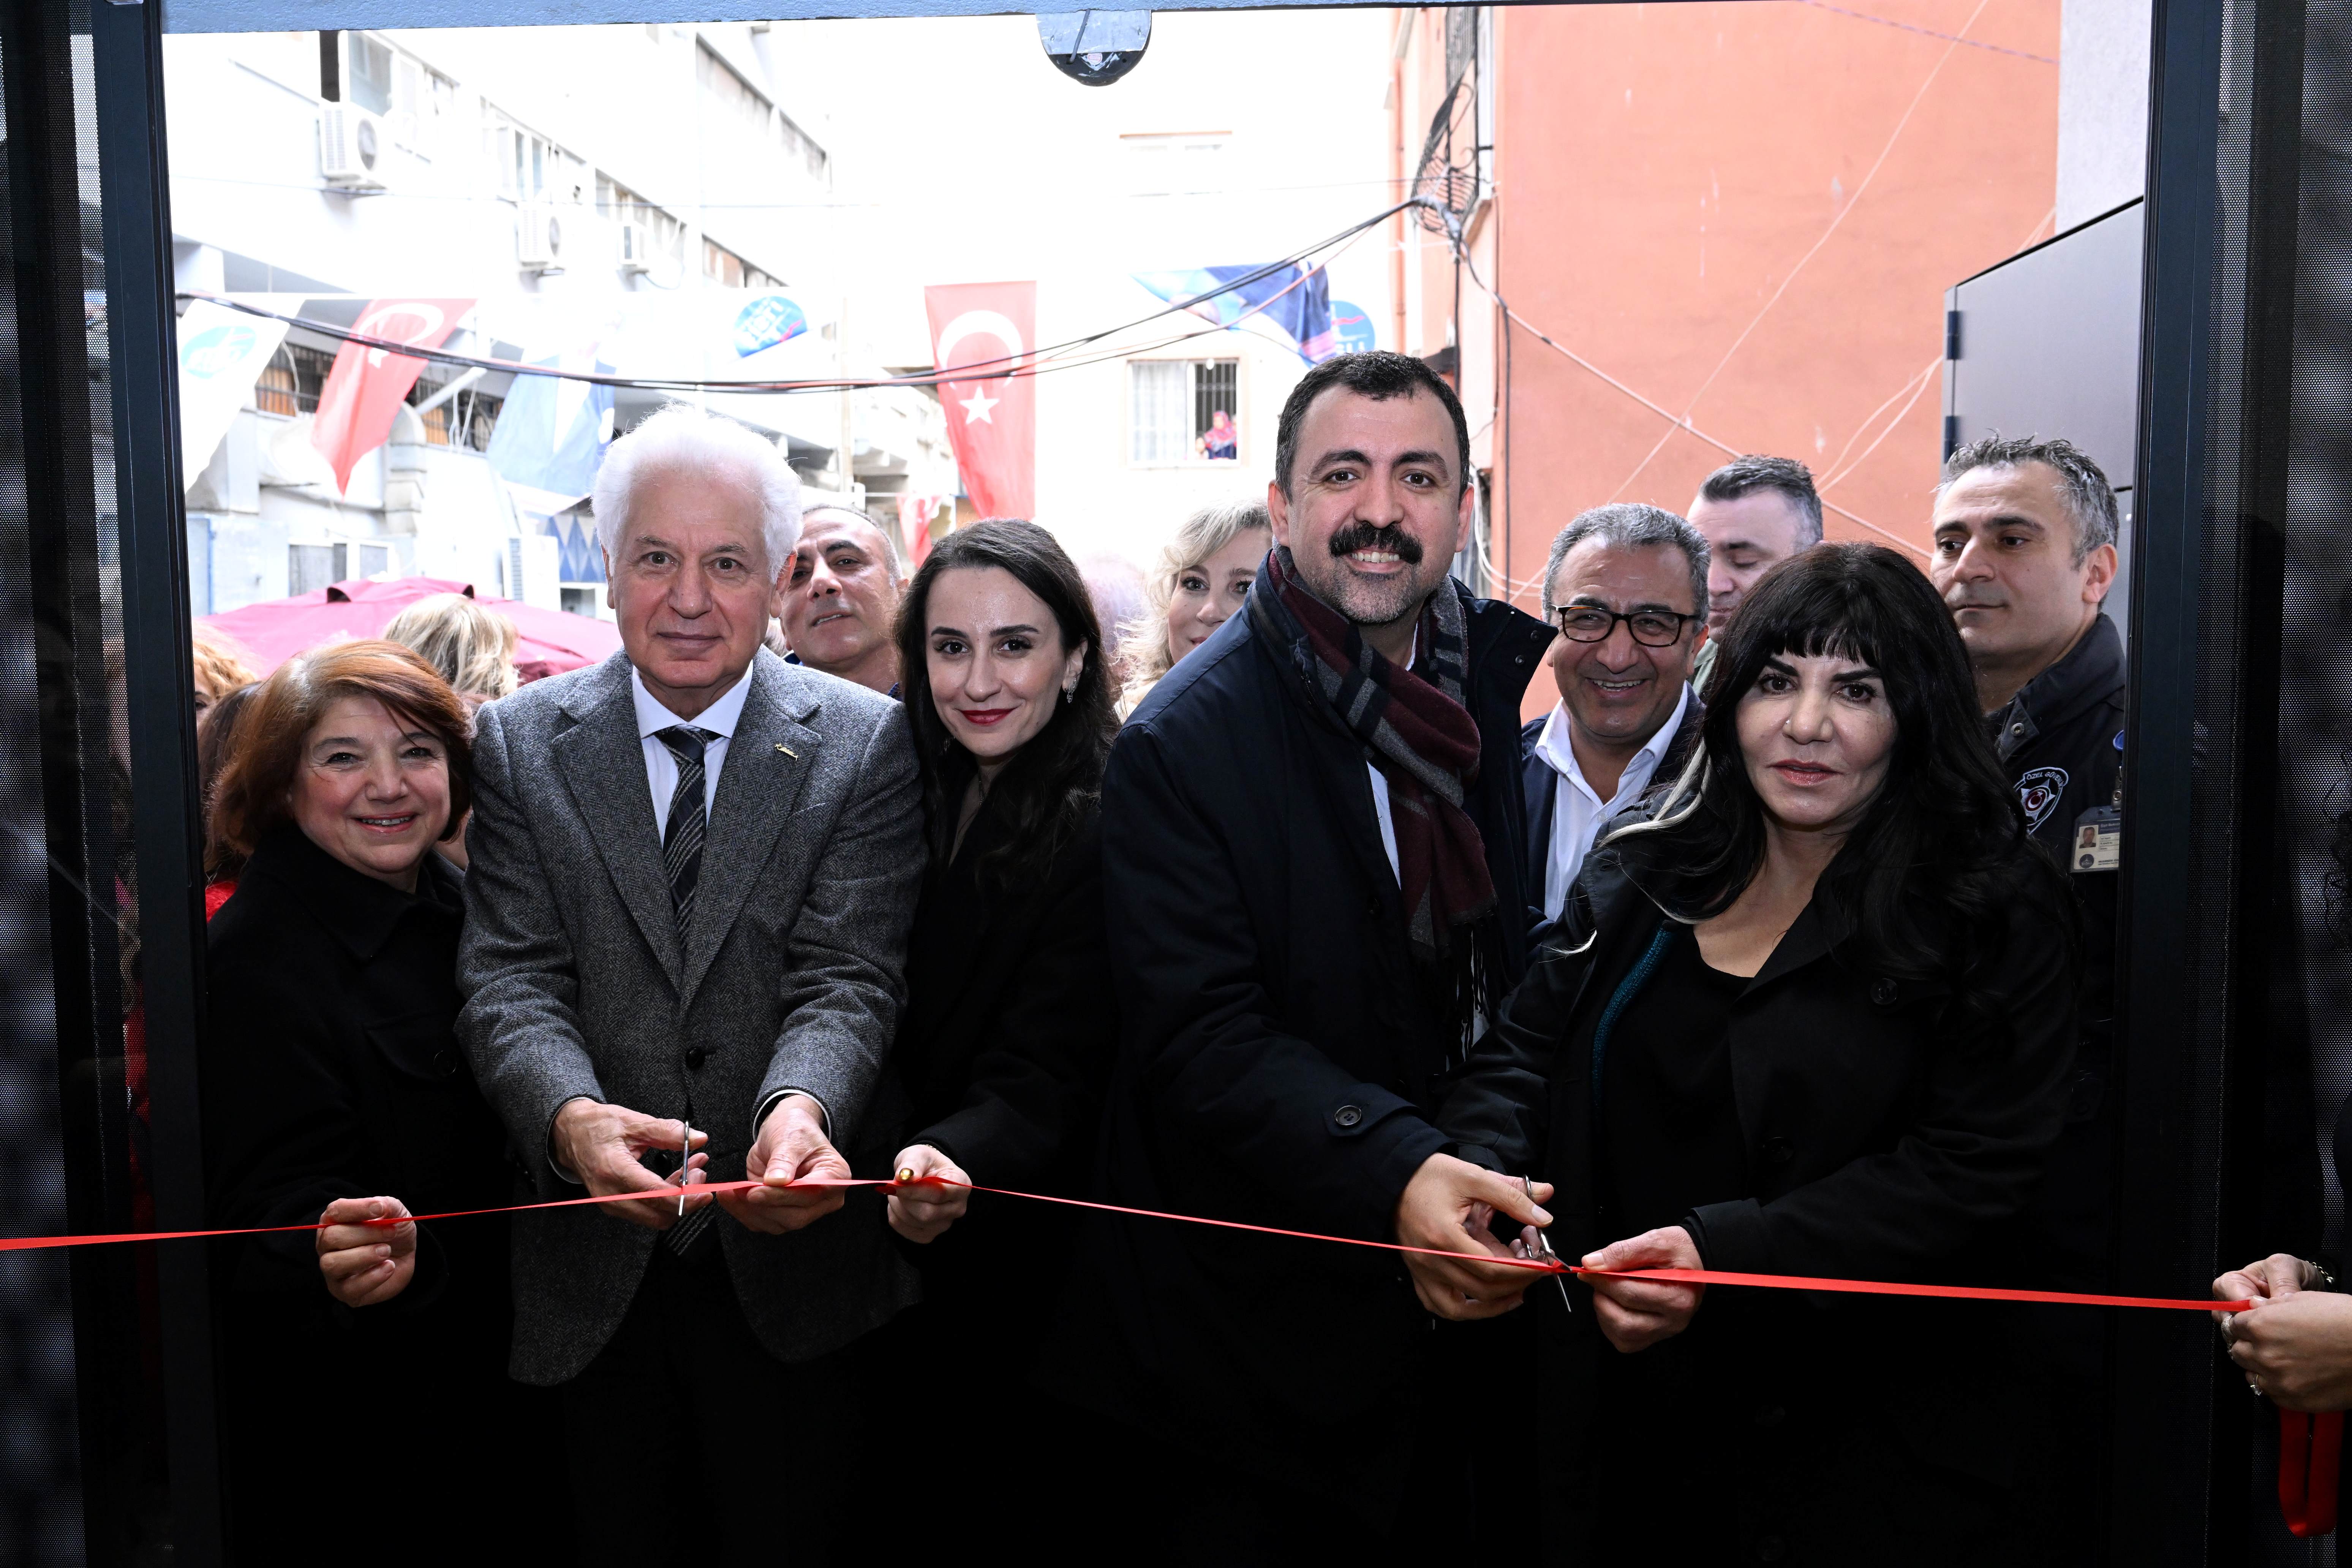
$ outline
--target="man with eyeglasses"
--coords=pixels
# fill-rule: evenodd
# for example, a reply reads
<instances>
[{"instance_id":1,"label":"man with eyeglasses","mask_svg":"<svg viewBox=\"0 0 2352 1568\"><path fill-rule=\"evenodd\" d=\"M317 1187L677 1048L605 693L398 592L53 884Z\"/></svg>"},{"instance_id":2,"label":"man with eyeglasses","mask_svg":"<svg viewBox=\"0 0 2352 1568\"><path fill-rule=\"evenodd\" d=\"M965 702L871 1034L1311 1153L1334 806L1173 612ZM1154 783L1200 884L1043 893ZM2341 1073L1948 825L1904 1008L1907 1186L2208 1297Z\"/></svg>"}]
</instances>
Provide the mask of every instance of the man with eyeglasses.
<instances>
[{"instance_id":1,"label":"man with eyeglasses","mask_svg":"<svg viewBox=\"0 0 2352 1568\"><path fill-rule=\"evenodd\" d=\"M1545 658L1561 698L1549 715L1529 722L1522 731L1522 773L1528 822L1527 889L1542 902L1529 916L1537 926L1557 920L1579 870L1606 821L1640 799L1655 779L1675 777L1696 744L1704 707L1690 685L1695 663L1707 638L1708 542L1689 522L1655 506L1623 502L1587 510L1561 531L1551 545L1545 577L1545 609L1558 634Z\"/></svg>"}]
</instances>

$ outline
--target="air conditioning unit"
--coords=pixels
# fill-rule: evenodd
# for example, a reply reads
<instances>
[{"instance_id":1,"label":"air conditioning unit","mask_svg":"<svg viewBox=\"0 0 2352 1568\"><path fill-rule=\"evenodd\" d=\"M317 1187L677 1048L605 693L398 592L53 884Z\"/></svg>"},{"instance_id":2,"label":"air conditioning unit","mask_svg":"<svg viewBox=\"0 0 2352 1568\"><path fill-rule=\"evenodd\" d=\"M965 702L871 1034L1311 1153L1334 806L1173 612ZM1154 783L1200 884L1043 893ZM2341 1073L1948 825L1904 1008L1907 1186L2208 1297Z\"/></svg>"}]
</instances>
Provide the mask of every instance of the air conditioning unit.
<instances>
[{"instance_id":1,"label":"air conditioning unit","mask_svg":"<svg viewBox=\"0 0 2352 1568\"><path fill-rule=\"evenodd\" d=\"M563 271L563 209L547 201L535 200L520 203L517 216L517 251L519 267L526 270L547 274Z\"/></svg>"},{"instance_id":2,"label":"air conditioning unit","mask_svg":"<svg viewBox=\"0 0 2352 1568\"><path fill-rule=\"evenodd\" d=\"M380 191L385 188L381 168L392 143L388 130L380 117L347 103L332 102L322 104L320 121L321 173L329 184L346 191Z\"/></svg>"},{"instance_id":3,"label":"air conditioning unit","mask_svg":"<svg viewBox=\"0 0 2352 1568\"><path fill-rule=\"evenodd\" d=\"M654 264L652 250L652 234L646 226L632 222L622 222L617 228L617 267L625 274L641 274L651 270Z\"/></svg>"}]
</instances>

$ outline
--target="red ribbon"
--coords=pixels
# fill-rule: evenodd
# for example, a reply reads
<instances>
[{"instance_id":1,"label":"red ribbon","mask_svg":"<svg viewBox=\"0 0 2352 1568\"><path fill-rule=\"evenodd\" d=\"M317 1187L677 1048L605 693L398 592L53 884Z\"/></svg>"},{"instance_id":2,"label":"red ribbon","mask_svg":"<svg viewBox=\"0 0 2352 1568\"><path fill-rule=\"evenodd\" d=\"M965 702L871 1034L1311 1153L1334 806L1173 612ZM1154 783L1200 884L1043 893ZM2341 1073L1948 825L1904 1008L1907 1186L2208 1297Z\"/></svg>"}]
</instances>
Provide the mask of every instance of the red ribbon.
<instances>
[{"instance_id":1,"label":"red ribbon","mask_svg":"<svg viewBox=\"0 0 2352 1568\"><path fill-rule=\"evenodd\" d=\"M1543 1260L1488 1257L1475 1261L1538 1272L1706 1285L1717 1284L1874 1295L2206 1311L2236 1311L2252 1309L2255 1301L2166 1299L1961 1286L1918 1284L1697 1269L1601 1270ZM1455 1258L1468 1256L1454 1250L1344 1237L1003 1189L925 1176L902 1184L893 1179L807 1179L781 1184L751 1180L691 1185L686 1194L701 1197L761 1189L832 1189L909 1185L961 1186L969 1191L1146 1218L1173 1221L1327 1243ZM328 1221L287 1226L0 1239L0 1252L131 1242L144 1242L323 1230ZM352 1222L384 1228L399 1224L642 1201L674 1202L680 1191L674 1186L570 1199Z\"/></svg>"},{"instance_id":2,"label":"red ribbon","mask_svg":"<svg viewBox=\"0 0 2352 1568\"><path fill-rule=\"evenodd\" d=\"M1491 1258L1480 1260L1536 1272L1707 1285L1715 1284L1869 1295L2201 1311L2242 1311L2256 1305L2252 1300L2204 1300L1777 1275L1703 1269L1601 1270L1537 1259ZM2336 1412L2313 1415L2282 1410L2279 1500L2287 1526L2298 1538L2326 1534L2336 1528L2343 1416ZM1461 1252L1177 1214L961 1183L928 1175L905 1184L887 1179L809 1179L780 1184L751 1180L691 1185L688 1195L706 1197L764 1187L830 1189L908 1185L964 1186L966 1190L1115 1214L1404 1253L1462 1258ZM287 1226L0 1239L0 1252L321 1230L328 1226L321 1221ZM638 1201L674 1201L679 1190L674 1187L530 1204L361 1221L371 1226Z\"/></svg>"},{"instance_id":3,"label":"red ribbon","mask_svg":"<svg viewBox=\"0 0 2352 1568\"><path fill-rule=\"evenodd\" d=\"M2280 1409L2281 1430L2278 1493L2280 1508L2290 1532L2300 1538L2326 1535L2335 1530L2337 1522L2337 1496L2344 1417L2342 1412L2305 1413Z\"/></svg>"}]
</instances>

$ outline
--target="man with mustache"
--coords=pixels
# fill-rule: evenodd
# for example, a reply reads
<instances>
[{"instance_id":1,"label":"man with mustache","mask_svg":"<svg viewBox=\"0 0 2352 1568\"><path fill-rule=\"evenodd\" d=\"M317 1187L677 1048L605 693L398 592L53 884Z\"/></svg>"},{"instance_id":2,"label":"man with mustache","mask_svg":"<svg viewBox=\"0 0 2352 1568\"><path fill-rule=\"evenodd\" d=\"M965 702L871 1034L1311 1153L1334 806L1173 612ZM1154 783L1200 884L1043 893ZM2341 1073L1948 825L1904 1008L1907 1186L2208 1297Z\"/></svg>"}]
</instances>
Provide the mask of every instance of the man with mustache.
<instances>
[{"instance_id":1,"label":"man with mustache","mask_svg":"<svg viewBox=\"0 0 2352 1568\"><path fill-rule=\"evenodd\" d=\"M1376 352L1339 356L1309 369L1282 411L1269 503L1275 542L1245 606L1158 684L1118 735L1103 787L1106 914L1124 1024L1104 1169L1114 1203L1371 1241L1393 1241L1403 1205L1465 1221L1480 1205L1532 1223L1543 1195L1450 1156L1433 1119L1444 1078L1527 965L1524 805L1517 783L1517 704L1551 635L1534 616L1472 595L1447 574L1475 515L1466 425L1454 393L1420 360ZM1112 1342L1088 1362L1081 1395L1161 1440L1159 1523L1171 1562L1309 1561L1329 1554L1335 1528L1459 1550L1488 1521L1523 1515L1506 1495L1470 1503L1522 1402L1511 1383L1533 1349L1520 1324L1436 1324L1393 1254L1154 1221L1104 1222L1096 1281Z\"/></svg>"},{"instance_id":2,"label":"man with mustache","mask_svg":"<svg viewBox=\"0 0 2352 1568\"><path fill-rule=\"evenodd\" d=\"M1971 660L1990 737L2016 789L2029 833L2068 868L2084 914L2079 1038L2067 1122L2051 1152L2042 1191L2026 1219L2039 1279L2054 1289L2111 1290L2117 1108L2107 1089L2112 1056L2115 932L2126 683L2124 639L2101 607L2116 574L2117 502L2103 470L2069 440L1991 437L1958 448L1946 462L1935 505L1931 577L1951 612ZM2061 1394L2056 1407L2093 1413L2103 1408L2105 1317L2086 1313L2053 1321L2036 1339L2043 1384ZM2105 1433L2094 1416L2085 1431L2057 1433L2045 1473L2055 1494L2095 1495ZM2062 1550L2085 1524L2084 1509L2046 1505Z\"/></svg>"}]
</instances>

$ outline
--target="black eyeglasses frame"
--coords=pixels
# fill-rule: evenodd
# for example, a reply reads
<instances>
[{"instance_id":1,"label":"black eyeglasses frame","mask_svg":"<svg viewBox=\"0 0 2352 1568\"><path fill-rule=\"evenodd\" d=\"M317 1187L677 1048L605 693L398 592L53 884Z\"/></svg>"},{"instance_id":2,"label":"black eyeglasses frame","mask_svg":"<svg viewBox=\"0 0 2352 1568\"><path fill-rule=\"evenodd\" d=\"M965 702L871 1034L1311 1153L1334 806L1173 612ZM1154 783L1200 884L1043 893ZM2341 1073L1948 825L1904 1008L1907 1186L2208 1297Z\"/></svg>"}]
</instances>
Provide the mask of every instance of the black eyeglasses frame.
<instances>
[{"instance_id":1,"label":"black eyeglasses frame","mask_svg":"<svg viewBox=\"0 0 2352 1568\"><path fill-rule=\"evenodd\" d=\"M1647 608L1622 614L1601 605L1572 604L1554 606L1549 616L1561 636L1570 641L1588 645L1606 642L1621 622L1626 624L1629 634L1639 646L1660 648L1674 647L1681 641L1689 623L1706 620L1705 613L1685 614ZM1570 612L1609 616L1609 623L1598 637L1580 637L1569 631L1563 617ZM1675 622L1674 633L1666 641L1657 643L1643 637L1632 625L1637 617L1670 619Z\"/></svg>"}]
</instances>

